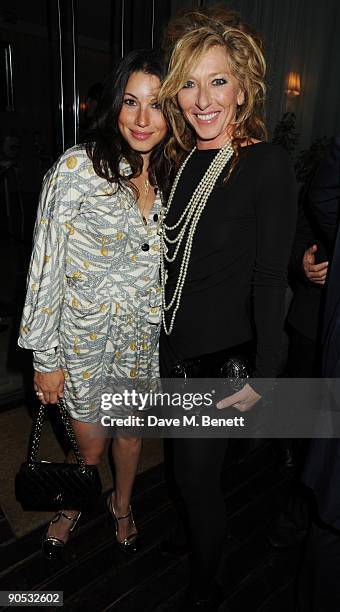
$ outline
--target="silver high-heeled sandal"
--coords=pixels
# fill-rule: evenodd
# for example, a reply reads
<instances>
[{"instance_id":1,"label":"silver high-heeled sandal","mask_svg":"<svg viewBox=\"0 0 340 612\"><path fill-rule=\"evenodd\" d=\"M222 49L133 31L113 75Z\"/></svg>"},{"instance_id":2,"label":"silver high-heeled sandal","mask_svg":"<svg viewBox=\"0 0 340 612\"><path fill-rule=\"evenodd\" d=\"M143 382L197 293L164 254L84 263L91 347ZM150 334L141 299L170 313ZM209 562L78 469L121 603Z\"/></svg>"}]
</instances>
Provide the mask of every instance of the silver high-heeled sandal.
<instances>
[{"instance_id":1,"label":"silver high-heeled sandal","mask_svg":"<svg viewBox=\"0 0 340 612\"><path fill-rule=\"evenodd\" d=\"M57 523L62 516L73 523L70 529L69 533L71 534L74 530L81 516L81 512L74 518L69 516L63 511L59 511L53 518L50 522L44 535L42 542L42 551L46 558L51 560L57 558L61 557L66 543L61 539L54 536L48 536L48 530L51 525Z\"/></svg>"},{"instance_id":2,"label":"silver high-heeled sandal","mask_svg":"<svg viewBox=\"0 0 340 612\"><path fill-rule=\"evenodd\" d=\"M107 501L107 508L110 514L113 518L115 523L115 534L116 540L118 545L121 550L128 554L136 554L139 550L139 537L134 520L131 505L129 505L129 512L126 514L119 517L117 516L113 505L112 498L112 494L109 494ZM130 518L135 531L128 536L122 541L118 540L119 525L119 521L123 519Z\"/></svg>"}]
</instances>

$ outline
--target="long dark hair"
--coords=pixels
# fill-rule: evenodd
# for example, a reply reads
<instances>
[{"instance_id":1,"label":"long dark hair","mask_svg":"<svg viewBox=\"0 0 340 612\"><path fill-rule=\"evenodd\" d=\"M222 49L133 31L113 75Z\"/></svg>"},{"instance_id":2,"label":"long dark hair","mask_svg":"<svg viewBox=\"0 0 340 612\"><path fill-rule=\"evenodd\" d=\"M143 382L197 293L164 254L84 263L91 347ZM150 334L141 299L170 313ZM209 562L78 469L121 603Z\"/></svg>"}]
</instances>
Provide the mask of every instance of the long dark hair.
<instances>
[{"instance_id":1,"label":"long dark hair","mask_svg":"<svg viewBox=\"0 0 340 612\"><path fill-rule=\"evenodd\" d=\"M143 160L141 154L133 150L122 136L118 126L118 117L122 107L126 85L132 73L141 72L156 76L162 81L166 75L163 63L159 54L152 50L142 49L131 51L121 60L114 71L107 77L97 110L92 130L87 139L86 146L87 153L92 162L96 174L111 183L116 183L120 189L128 184L138 197L138 190L129 179L139 176L143 168ZM169 138L168 134L151 152L149 164L149 176L152 186L158 185L164 194L168 193L171 177L171 165L164 155L164 148ZM126 159L131 167L131 175L126 177L120 174L119 167L122 158Z\"/></svg>"}]
</instances>

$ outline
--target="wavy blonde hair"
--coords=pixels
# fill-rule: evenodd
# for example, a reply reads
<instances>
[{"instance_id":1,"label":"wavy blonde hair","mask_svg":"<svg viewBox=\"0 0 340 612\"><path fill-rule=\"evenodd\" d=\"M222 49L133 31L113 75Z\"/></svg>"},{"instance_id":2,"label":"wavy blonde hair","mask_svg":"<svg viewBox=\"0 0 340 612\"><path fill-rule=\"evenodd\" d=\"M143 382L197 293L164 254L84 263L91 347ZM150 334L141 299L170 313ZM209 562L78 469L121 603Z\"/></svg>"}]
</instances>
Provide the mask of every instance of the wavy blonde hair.
<instances>
[{"instance_id":1,"label":"wavy blonde hair","mask_svg":"<svg viewBox=\"0 0 340 612\"><path fill-rule=\"evenodd\" d=\"M264 140L267 136L264 120L265 85L264 80L266 69L266 63L262 52L260 39L245 25L235 13L221 9L218 18L195 11L186 14L184 34L176 40L171 40L173 48L169 64L169 72L159 92L159 102L173 133L165 149L166 156L178 167L187 153L195 145L195 134L184 118L177 100L177 95L189 77L189 71L201 58L203 54L213 46L222 46L226 52L226 60L231 73L237 80L244 94L244 103L238 107L236 119L233 129L233 146L235 154L231 170L235 165L241 145L245 141L250 142L254 139ZM191 14L193 27L189 29Z\"/></svg>"}]
</instances>

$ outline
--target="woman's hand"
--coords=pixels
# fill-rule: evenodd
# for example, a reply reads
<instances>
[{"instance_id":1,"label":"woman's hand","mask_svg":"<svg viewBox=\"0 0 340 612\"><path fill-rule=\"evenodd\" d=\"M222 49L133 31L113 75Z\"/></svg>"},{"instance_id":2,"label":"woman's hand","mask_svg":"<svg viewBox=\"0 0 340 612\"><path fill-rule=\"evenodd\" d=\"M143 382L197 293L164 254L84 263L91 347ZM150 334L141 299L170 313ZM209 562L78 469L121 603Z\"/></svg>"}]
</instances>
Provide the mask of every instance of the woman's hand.
<instances>
[{"instance_id":1,"label":"woman's hand","mask_svg":"<svg viewBox=\"0 0 340 612\"><path fill-rule=\"evenodd\" d=\"M44 373L36 371L34 373L34 389L36 392L38 398L44 405L49 404L56 404L61 396L63 398L64 388L64 374L62 369L59 369L53 372Z\"/></svg>"},{"instance_id":2,"label":"woman's hand","mask_svg":"<svg viewBox=\"0 0 340 612\"><path fill-rule=\"evenodd\" d=\"M246 384L241 390L219 401L216 406L219 409L227 408L231 406L234 407L241 412L245 412L250 410L253 406L261 397L249 384Z\"/></svg>"}]
</instances>

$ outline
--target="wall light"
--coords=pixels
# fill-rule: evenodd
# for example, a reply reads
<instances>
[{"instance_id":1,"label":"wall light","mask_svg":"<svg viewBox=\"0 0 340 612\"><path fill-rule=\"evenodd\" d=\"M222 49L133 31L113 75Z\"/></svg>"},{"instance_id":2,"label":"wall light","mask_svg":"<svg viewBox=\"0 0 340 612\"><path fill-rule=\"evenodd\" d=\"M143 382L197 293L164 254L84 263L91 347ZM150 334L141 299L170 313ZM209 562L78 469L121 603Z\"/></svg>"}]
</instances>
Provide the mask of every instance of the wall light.
<instances>
[{"instance_id":1,"label":"wall light","mask_svg":"<svg viewBox=\"0 0 340 612\"><path fill-rule=\"evenodd\" d=\"M301 91L301 85L300 74L296 72L289 72L287 76L285 93L289 96L293 97L298 96L300 95Z\"/></svg>"}]
</instances>

